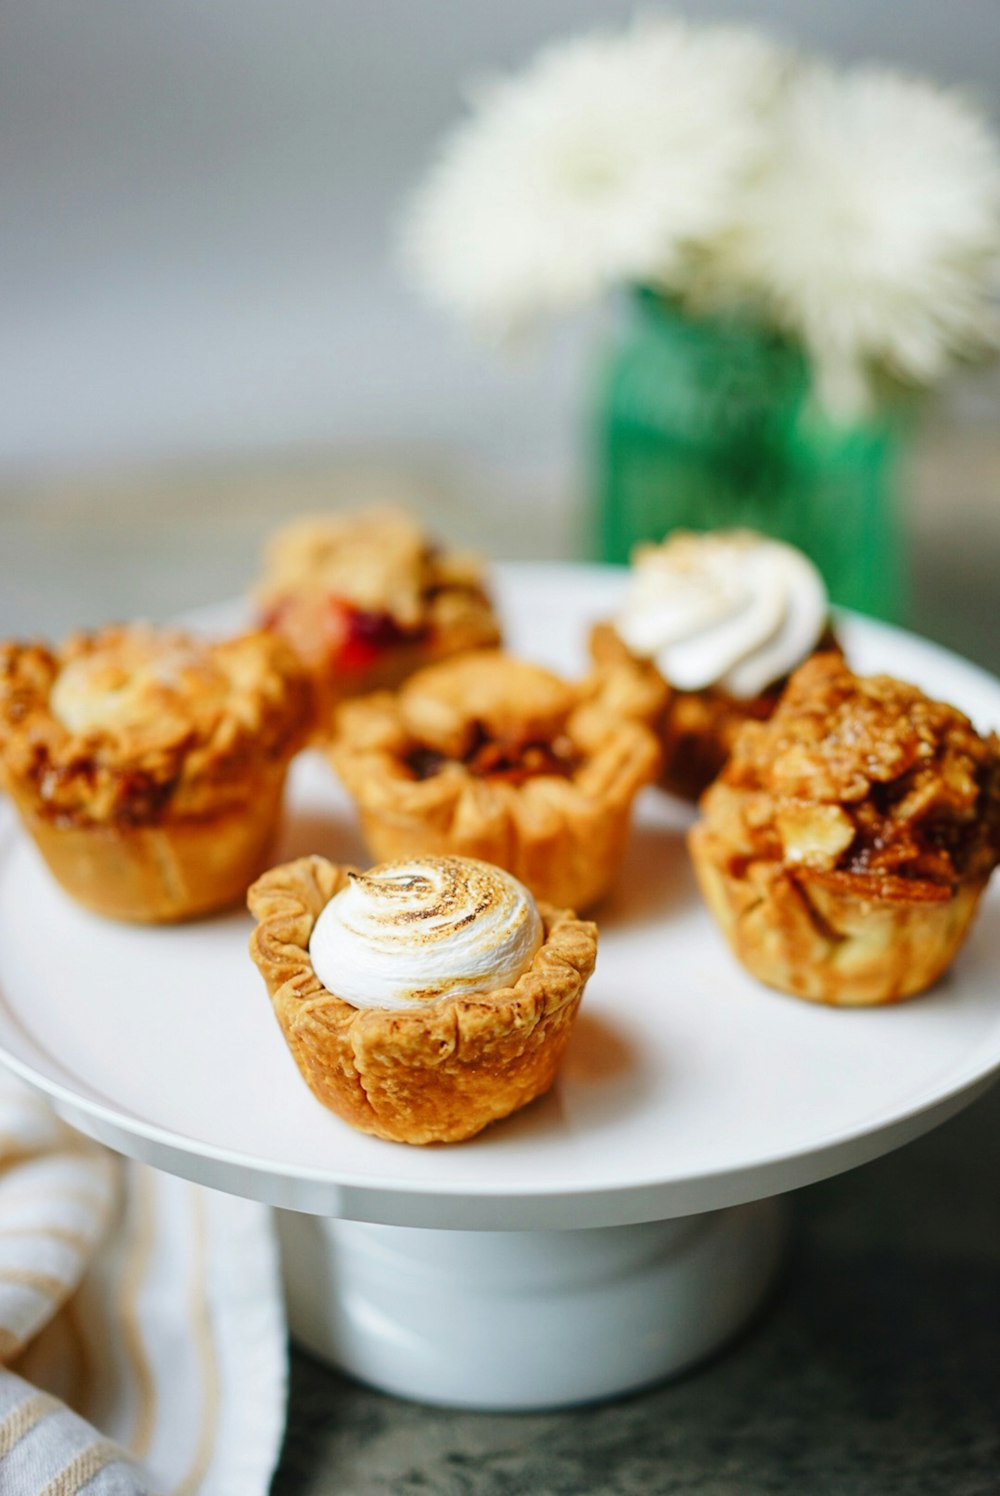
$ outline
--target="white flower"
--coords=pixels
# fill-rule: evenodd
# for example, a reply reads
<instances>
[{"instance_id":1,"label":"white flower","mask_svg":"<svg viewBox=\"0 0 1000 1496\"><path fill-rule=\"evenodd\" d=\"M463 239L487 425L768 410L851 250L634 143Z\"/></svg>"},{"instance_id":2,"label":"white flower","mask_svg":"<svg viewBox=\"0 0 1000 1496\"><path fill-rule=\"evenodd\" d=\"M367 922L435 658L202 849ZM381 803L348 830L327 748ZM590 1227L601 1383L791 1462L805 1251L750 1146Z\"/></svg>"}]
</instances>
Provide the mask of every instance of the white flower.
<instances>
[{"instance_id":1,"label":"white flower","mask_svg":"<svg viewBox=\"0 0 1000 1496\"><path fill-rule=\"evenodd\" d=\"M917 385L933 383L959 358L979 356L995 342L997 331L993 302L1000 256L1000 158L994 138L975 108L957 94L871 66L841 72L810 65L791 79L774 113L773 142L759 174L740 198L730 235L720 237L710 266L716 291L730 297L743 293L763 306L764 313L803 340L815 366L820 404L845 420L862 414L871 402L876 370Z\"/></svg>"},{"instance_id":2,"label":"white flower","mask_svg":"<svg viewBox=\"0 0 1000 1496\"><path fill-rule=\"evenodd\" d=\"M447 141L428 179L412 201L404 225L403 255L423 288L446 306L491 331L504 332L540 314L578 306L618 283L654 278L668 287L681 275L685 251L727 217L734 185L752 162L760 140L760 104L773 90L783 65L783 54L757 34L734 27L696 28L674 19L649 19L618 33L586 36L542 50L522 74L481 87L473 97L471 115Z\"/></svg>"}]
</instances>

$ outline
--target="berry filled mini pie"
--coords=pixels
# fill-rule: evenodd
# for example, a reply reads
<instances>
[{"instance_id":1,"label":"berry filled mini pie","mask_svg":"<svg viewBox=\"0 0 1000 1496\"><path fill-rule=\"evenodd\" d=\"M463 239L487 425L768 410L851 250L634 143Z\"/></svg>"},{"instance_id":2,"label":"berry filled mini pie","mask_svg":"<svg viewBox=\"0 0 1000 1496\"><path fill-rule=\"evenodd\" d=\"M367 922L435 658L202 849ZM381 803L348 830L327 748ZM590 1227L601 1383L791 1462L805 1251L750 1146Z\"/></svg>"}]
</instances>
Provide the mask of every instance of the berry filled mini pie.
<instances>
[{"instance_id":1,"label":"berry filled mini pie","mask_svg":"<svg viewBox=\"0 0 1000 1496\"><path fill-rule=\"evenodd\" d=\"M569 912L538 904L518 881L494 866L462 858L424 858L353 872L314 855L271 869L249 889L248 905L258 924L251 939L250 953L265 982L287 1044L307 1084L320 1101L359 1130L392 1141L416 1144L462 1141L544 1093L551 1086L596 955L597 929Z\"/></svg>"},{"instance_id":2,"label":"berry filled mini pie","mask_svg":"<svg viewBox=\"0 0 1000 1496\"><path fill-rule=\"evenodd\" d=\"M638 674L669 687L668 697L652 723L661 739L664 755L661 782L665 789L694 800L721 770L738 729L748 720L766 720L773 711L790 673L817 648L836 648L830 628L827 594L819 573L802 551L750 531L735 530L701 534L677 531L660 545L642 545L635 551L623 601L617 616L594 627L590 651L597 667L630 663Z\"/></svg>"},{"instance_id":3,"label":"berry filled mini pie","mask_svg":"<svg viewBox=\"0 0 1000 1496\"><path fill-rule=\"evenodd\" d=\"M267 545L263 578L256 592L263 624L286 639L313 673L321 731L331 705L343 698L397 685L418 667L464 650L497 644L501 634L484 583L482 566L472 557L434 547L411 516L399 508L383 508L326 517L305 517L278 531Z\"/></svg>"},{"instance_id":4,"label":"berry filled mini pie","mask_svg":"<svg viewBox=\"0 0 1000 1496\"><path fill-rule=\"evenodd\" d=\"M589 907L607 891L618 870L628 834L632 804L638 791L655 777L660 754L653 732L621 710L608 679L596 697L590 684L574 685L542 668L496 651L481 651L432 666L413 675L396 694L383 692L341 706L328 751L332 764L358 805L368 846L378 859L448 853L479 858L506 868L549 903L580 909Z\"/></svg>"},{"instance_id":5,"label":"berry filled mini pie","mask_svg":"<svg viewBox=\"0 0 1000 1496\"><path fill-rule=\"evenodd\" d=\"M124 920L158 922L182 920L239 902L262 867L279 817L287 768L311 725L311 686L306 672L286 644L264 632L213 643L176 630L128 624L73 636L59 650L31 642L0 645L0 773L23 821L58 882L78 902L99 913Z\"/></svg>"},{"instance_id":6,"label":"berry filled mini pie","mask_svg":"<svg viewBox=\"0 0 1000 1496\"><path fill-rule=\"evenodd\" d=\"M963 714L890 677L855 678L838 655L815 656L794 674L771 721L742 728L725 769L701 799L702 819L690 832L690 848L703 893L738 959L760 980L785 992L830 1004L861 1005L891 1002L923 991L946 969L966 934L1000 851L1000 744L995 736L980 737Z\"/></svg>"}]
</instances>

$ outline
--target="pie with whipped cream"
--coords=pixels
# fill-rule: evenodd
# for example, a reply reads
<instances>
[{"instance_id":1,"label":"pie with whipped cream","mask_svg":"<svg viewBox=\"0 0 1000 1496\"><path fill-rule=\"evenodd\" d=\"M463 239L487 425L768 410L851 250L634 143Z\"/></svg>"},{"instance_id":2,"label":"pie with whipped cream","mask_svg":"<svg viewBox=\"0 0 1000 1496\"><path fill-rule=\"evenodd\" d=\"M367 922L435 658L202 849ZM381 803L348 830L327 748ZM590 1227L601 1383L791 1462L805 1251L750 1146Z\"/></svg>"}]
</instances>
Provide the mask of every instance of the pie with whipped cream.
<instances>
[{"instance_id":1,"label":"pie with whipped cream","mask_svg":"<svg viewBox=\"0 0 1000 1496\"><path fill-rule=\"evenodd\" d=\"M703 894L737 957L751 973L770 986L811 1000L842 1005L882 1004L911 996L927 988L948 966L966 935L1000 851L1000 743L994 734L982 738L956 708L928 699L919 689L886 676L856 678L837 654L815 656L795 672L771 720L743 727L724 770L702 798L703 819L690 832L689 844Z\"/></svg>"},{"instance_id":2,"label":"pie with whipped cream","mask_svg":"<svg viewBox=\"0 0 1000 1496\"><path fill-rule=\"evenodd\" d=\"M616 618L597 624L591 635L591 654L598 668L630 662L641 679L663 682L670 693L651 722L660 737L664 754L661 782L665 789L694 800L722 769L739 728L748 720L766 720L774 710L790 672L818 648L837 648L830 629L827 593L817 569L799 549L744 529L702 534L677 530L661 544L637 547L622 605Z\"/></svg>"},{"instance_id":3,"label":"pie with whipped cream","mask_svg":"<svg viewBox=\"0 0 1000 1496\"><path fill-rule=\"evenodd\" d=\"M263 578L256 591L262 622L288 641L313 673L321 725L334 702L375 689L394 687L416 668L467 649L498 644L501 634L485 585L482 565L470 555L445 550L432 543L411 515L402 509L386 507L330 516L303 517L275 533L266 548Z\"/></svg>"},{"instance_id":4,"label":"pie with whipped cream","mask_svg":"<svg viewBox=\"0 0 1000 1496\"><path fill-rule=\"evenodd\" d=\"M597 926L536 901L518 881L495 866L459 857L424 858L375 867L362 874L313 855L272 869L251 886L247 903L258 923L249 944L290 1051L310 1089L322 1103L359 1130L392 1141L420 1144L463 1141L544 1093L551 1086L596 956Z\"/></svg>"},{"instance_id":5,"label":"pie with whipped cream","mask_svg":"<svg viewBox=\"0 0 1000 1496\"><path fill-rule=\"evenodd\" d=\"M594 683L573 684L540 667L497 651L480 651L429 667L413 675L397 693L383 692L340 706L328 752L333 766L357 804L370 851L380 859L450 853L482 859L506 868L549 903L575 909L589 908L608 890L618 871L628 835L632 805L639 790L656 776L660 754L653 731L621 707L620 686L633 684L620 673L610 672L596 693Z\"/></svg>"},{"instance_id":6,"label":"pie with whipped cream","mask_svg":"<svg viewBox=\"0 0 1000 1496\"><path fill-rule=\"evenodd\" d=\"M311 724L311 686L306 672L287 645L264 631L214 643L181 631L136 624L76 634L56 650L37 643L0 644L0 773L23 821L59 884L79 902L98 913L125 920L160 922L184 919L238 902L263 866L279 816L286 771Z\"/></svg>"}]
</instances>

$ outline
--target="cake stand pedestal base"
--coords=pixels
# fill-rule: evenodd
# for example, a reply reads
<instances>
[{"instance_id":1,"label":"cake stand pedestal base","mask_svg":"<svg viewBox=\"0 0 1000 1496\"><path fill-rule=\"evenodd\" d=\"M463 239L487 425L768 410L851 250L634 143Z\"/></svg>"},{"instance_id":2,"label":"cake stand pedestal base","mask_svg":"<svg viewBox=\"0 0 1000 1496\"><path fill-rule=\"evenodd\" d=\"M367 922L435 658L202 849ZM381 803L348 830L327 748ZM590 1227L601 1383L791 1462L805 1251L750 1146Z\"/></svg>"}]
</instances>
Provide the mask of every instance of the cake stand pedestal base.
<instances>
[{"instance_id":1,"label":"cake stand pedestal base","mask_svg":"<svg viewBox=\"0 0 1000 1496\"><path fill-rule=\"evenodd\" d=\"M616 1397L681 1372L716 1350L740 1328L760 1304L775 1278L786 1234L783 1202L770 1199L692 1217L624 1226L529 1232L458 1231L375 1225L279 1211L278 1217L291 1332L301 1346L361 1381L389 1393L425 1403L492 1411L541 1410Z\"/></svg>"}]
</instances>

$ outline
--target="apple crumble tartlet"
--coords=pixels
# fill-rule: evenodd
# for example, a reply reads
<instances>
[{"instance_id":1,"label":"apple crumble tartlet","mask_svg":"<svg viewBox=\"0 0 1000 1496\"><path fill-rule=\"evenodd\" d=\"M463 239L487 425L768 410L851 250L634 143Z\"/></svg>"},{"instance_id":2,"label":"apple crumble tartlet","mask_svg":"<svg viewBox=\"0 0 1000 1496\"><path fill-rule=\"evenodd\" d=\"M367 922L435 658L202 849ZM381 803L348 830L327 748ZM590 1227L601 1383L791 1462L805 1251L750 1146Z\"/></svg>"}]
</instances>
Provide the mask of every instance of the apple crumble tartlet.
<instances>
[{"instance_id":1,"label":"apple crumble tartlet","mask_svg":"<svg viewBox=\"0 0 1000 1496\"><path fill-rule=\"evenodd\" d=\"M881 1004L911 996L927 988L948 967L967 931L1000 851L1000 744L994 734L982 738L959 710L927 698L919 689L886 676L857 678L837 655L817 656L797 670L769 723L745 725L720 776L702 798L703 819L690 832L690 847L703 893L739 961L765 984L805 998L840 1005Z\"/></svg>"},{"instance_id":2,"label":"apple crumble tartlet","mask_svg":"<svg viewBox=\"0 0 1000 1496\"><path fill-rule=\"evenodd\" d=\"M321 729L334 702L376 689L394 687L420 666L468 649L496 645L501 633L486 589L482 566L474 557L434 546L411 516L395 507L323 517L304 517L274 534L265 551L264 576L256 592L263 625L286 639L313 673Z\"/></svg>"},{"instance_id":3,"label":"apple crumble tartlet","mask_svg":"<svg viewBox=\"0 0 1000 1496\"><path fill-rule=\"evenodd\" d=\"M651 722L663 746L662 787L685 798L696 799L723 767L737 732L747 720L766 720L774 710L791 671L817 649L836 648L829 624L829 605L823 580L809 559L793 547L747 530L707 533L675 532L660 545L642 545L635 550L622 607L615 618L598 624L591 634L591 653L597 667L630 663L640 678L661 682L668 691Z\"/></svg>"},{"instance_id":4,"label":"apple crumble tartlet","mask_svg":"<svg viewBox=\"0 0 1000 1496\"><path fill-rule=\"evenodd\" d=\"M587 909L606 892L617 874L628 835L632 804L639 790L655 777L660 758L655 736L646 725L615 709L610 684L596 697L590 684L574 685L542 668L496 651L481 651L425 668L410 678L397 693L379 693L340 707L328 753L333 765L358 807L371 854L385 860L420 854L456 854L489 861L512 872L539 897L564 908Z\"/></svg>"},{"instance_id":5,"label":"apple crumble tartlet","mask_svg":"<svg viewBox=\"0 0 1000 1496\"><path fill-rule=\"evenodd\" d=\"M251 957L263 976L284 1037L305 1081L319 1101L361 1131L392 1141L420 1144L463 1141L550 1089L597 952L597 927L535 900L519 882L495 866L455 857L421 859L380 866L361 874L313 855L268 871L249 890L248 905L258 923L251 939Z\"/></svg>"},{"instance_id":6,"label":"apple crumble tartlet","mask_svg":"<svg viewBox=\"0 0 1000 1496\"><path fill-rule=\"evenodd\" d=\"M166 922L187 919L240 901L263 866L279 816L287 767L308 733L311 719L311 688L307 674L287 645L264 632L212 643L177 630L125 624L74 635L57 650L36 642L0 644L0 773L24 824L56 879L73 898L98 913L127 921Z\"/></svg>"}]
</instances>

